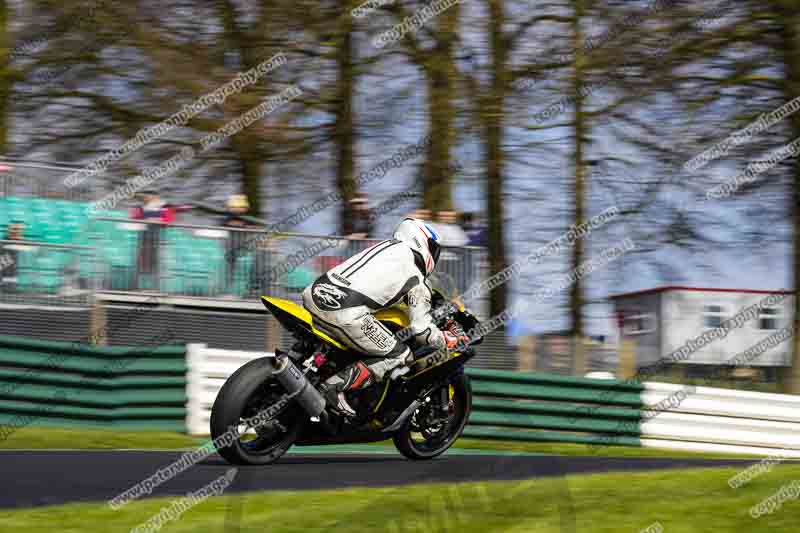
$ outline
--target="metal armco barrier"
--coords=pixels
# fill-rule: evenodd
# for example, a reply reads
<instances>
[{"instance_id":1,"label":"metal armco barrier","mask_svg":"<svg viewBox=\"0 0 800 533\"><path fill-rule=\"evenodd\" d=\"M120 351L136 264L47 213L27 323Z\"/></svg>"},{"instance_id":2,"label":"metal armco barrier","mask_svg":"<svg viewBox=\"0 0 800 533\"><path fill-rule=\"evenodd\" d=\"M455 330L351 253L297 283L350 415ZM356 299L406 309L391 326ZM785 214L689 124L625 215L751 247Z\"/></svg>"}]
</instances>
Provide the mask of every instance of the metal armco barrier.
<instances>
[{"instance_id":1,"label":"metal armco barrier","mask_svg":"<svg viewBox=\"0 0 800 533\"><path fill-rule=\"evenodd\" d=\"M159 346L130 348L90 346L83 344L41 341L0 336L0 440L24 426L103 427L126 429L154 429L185 431L186 409L186 348L182 346Z\"/></svg>"},{"instance_id":2,"label":"metal armco barrier","mask_svg":"<svg viewBox=\"0 0 800 533\"><path fill-rule=\"evenodd\" d=\"M473 393L473 410L464 437L509 440L601 444L609 442L621 445L639 445L641 409L643 405L641 394L643 386L615 380L605 380L544 374L468 369L466 374L471 378Z\"/></svg>"},{"instance_id":3,"label":"metal armco barrier","mask_svg":"<svg viewBox=\"0 0 800 533\"><path fill-rule=\"evenodd\" d=\"M614 445L641 446L681 450L765 455L778 452L787 457L800 457L800 397L658 383L649 383L467 368L473 390L473 411L463 437L496 440L581 443L602 447ZM208 434L210 410L220 387L233 372L252 359L272 355L265 352L211 349L202 344L149 348L111 348L0 337L0 440L20 426L33 425L163 429L181 431L199 435Z\"/></svg>"}]
</instances>

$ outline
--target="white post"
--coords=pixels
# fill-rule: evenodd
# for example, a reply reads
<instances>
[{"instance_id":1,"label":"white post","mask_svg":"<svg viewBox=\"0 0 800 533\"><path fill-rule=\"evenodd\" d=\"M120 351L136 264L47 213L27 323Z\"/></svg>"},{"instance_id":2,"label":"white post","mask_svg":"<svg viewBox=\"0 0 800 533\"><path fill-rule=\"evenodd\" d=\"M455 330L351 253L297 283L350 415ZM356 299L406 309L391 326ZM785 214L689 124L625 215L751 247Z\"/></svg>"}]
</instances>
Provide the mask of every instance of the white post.
<instances>
[{"instance_id":1,"label":"white post","mask_svg":"<svg viewBox=\"0 0 800 533\"><path fill-rule=\"evenodd\" d=\"M202 401L203 395L203 383L204 379L203 368L205 366L207 354L206 344L187 344L187 408L186 425L188 433L194 435L209 434L209 429L204 422L203 411L204 409Z\"/></svg>"}]
</instances>

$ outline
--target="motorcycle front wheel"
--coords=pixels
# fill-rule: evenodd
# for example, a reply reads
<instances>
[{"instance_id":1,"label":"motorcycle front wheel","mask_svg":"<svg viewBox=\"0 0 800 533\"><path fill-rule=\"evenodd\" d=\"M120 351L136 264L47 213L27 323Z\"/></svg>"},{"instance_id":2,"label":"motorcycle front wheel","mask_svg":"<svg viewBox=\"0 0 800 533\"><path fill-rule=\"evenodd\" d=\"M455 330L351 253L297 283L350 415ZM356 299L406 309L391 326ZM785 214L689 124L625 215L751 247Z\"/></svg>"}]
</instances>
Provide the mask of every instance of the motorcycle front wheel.
<instances>
[{"instance_id":1,"label":"motorcycle front wheel","mask_svg":"<svg viewBox=\"0 0 800 533\"><path fill-rule=\"evenodd\" d=\"M272 377L273 364L268 358L260 358L247 363L230 376L218 393L212 408L210 423L211 436L218 453L229 463L237 465L265 465L275 462L293 445L306 419L299 405L293 401L284 407L276 405L287 394L282 385ZM265 422L252 426L252 418L275 408L275 415Z\"/></svg>"},{"instance_id":2,"label":"motorcycle front wheel","mask_svg":"<svg viewBox=\"0 0 800 533\"><path fill-rule=\"evenodd\" d=\"M393 438L396 448L406 457L413 460L425 460L435 458L450 448L461 435L466 425L471 411L472 393L469 378L462 374L452 381L447 387L447 415L441 412L441 401L435 397L443 393L442 389L438 389L432 392L409 419L404 426Z\"/></svg>"}]
</instances>

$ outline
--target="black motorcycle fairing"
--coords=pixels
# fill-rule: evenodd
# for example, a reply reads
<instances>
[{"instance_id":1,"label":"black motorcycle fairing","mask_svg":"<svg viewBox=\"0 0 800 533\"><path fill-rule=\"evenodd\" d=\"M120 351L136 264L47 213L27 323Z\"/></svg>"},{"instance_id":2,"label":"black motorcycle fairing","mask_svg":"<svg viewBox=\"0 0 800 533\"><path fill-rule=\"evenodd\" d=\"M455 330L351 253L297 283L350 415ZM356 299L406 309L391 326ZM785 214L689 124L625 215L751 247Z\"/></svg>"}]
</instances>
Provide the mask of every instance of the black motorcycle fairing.
<instances>
[{"instance_id":1,"label":"black motorcycle fairing","mask_svg":"<svg viewBox=\"0 0 800 533\"><path fill-rule=\"evenodd\" d=\"M393 436L380 430L393 424L403 411L416 400L428 394L432 391L456 379L463 373L465 363L476 354L472 348L468 348L464 353L408 379L404 377L390 382L378 411L374 415L374 419L380 422L380 427L372 427L368 425L356 426L340 423L338 433L331 435L319 424L306 424L295 445L301 446L336 443L362 443L382 441ZM386 383L382 382L373 386L382 393Z\"/></svg>"}]
</instances>

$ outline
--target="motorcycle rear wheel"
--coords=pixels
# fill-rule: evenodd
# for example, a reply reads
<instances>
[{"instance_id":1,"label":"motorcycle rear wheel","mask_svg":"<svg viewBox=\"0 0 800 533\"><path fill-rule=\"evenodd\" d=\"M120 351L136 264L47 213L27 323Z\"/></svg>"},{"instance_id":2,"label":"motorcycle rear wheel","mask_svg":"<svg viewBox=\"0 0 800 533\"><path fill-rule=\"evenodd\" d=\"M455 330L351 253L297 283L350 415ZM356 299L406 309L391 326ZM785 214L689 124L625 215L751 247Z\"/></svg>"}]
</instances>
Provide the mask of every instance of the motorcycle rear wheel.
<instances>
[{"instance_id":1,"label":"motorcycle rear wheel","mask_svg":"<svg viewBox=\"0 0 800 533\"><path fill-rule=\"evenodd\" d=\"M471 385L468 377L462 374L449 385L450 391L450 414L446 422L440 426L427 426L426 403L422 405L409 419L401 430L393 436L395 447L406 457L413 460L427 460L432 459L440 455L450 448L461 435L466 425L471 411L472 397Z\"/></svg>"},{"instance_id":2,"label":"motorcycle rear wheel","mask_svg":"<svg viewBox=\"0 0 800 533\"><path fill-rule=\"evenodd\" d=\"M218 452L227 462L237 465L265 465L273 463L286 453L296 440L307 418L298 404L294 401L265 426L255 428L257 435L253 437L242 433L243 420L250 418L272 405L274 401L287 393L279 382L271 377L273 366L269 358L260 358L247 363L230 376L218 393L212 408L210 424L211 435ZM221 437L229 431L234 440L226 447Z\"/></svg>"}]
</instances>

